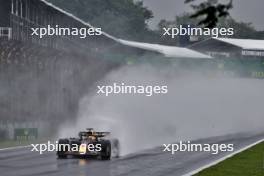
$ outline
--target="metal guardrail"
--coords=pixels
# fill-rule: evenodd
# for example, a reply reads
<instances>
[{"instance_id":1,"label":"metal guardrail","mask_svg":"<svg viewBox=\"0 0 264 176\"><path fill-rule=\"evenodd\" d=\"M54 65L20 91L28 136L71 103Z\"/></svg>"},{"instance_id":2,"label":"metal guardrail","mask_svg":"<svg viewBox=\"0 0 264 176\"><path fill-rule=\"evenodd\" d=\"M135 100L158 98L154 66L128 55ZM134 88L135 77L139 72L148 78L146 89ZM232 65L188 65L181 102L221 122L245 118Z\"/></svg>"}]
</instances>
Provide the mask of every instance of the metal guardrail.
<instances>
[{"instance_id":1,"label":"metal guardrail","mask_svg":"<svg viewBox=\"0 0 264 176\"><path fill-rule=\"evenodd\" d=\"M10 40L12 39L12 28L8 27L0 27L0 37L7 37L9 41Z\"/></svg>"}]
</instances>

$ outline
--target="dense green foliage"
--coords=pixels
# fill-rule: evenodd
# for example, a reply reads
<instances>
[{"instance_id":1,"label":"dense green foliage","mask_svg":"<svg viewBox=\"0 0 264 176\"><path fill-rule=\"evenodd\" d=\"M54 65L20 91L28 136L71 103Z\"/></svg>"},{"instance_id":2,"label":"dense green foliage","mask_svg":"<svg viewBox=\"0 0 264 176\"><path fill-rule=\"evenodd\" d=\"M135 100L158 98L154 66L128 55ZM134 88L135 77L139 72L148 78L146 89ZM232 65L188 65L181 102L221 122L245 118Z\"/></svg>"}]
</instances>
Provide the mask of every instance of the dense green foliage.
<instances>
[{"instance_id":1,"label":"dense green foliage","mask_svg":"<svg viewBox=\"0 0 264 176\"><path fill-rule=\"evenodd\" d=\"M224 17L220 18L219 17L218 23L216 27L221 28L221 27L226 28L233 28L234 30L234 35L228 37L232 38L236 38L253 39L264 39L264 31L257 31L253 26L251 23L239 22L231 17L222 18ZM198 18L192 18L190 13L183 13L182 15L176 16L174 20L161 20L158 26L158 29L159 33L162 33L164 27L179 27L179 25L184 25L188 24L189 25L196 26L196 24L198 24L201 19L202 18L196 17ZM171 45L177 45L177 40L173 39L169 36L163 36L161 40L161 43ZM201 36L200 39L201 40L205 39L205 36Z\"/></svg>"},{"instance_id":2,"label":"dense green foliage","mask_svg":"<svg viewBox=\"0 0 264 176\"><path fill-rule=\"evenodd\" d=\"M110 34L124 39L165 44L170 45L178 45L178 39L173 39L168 36L164 37L162 28L165 27L177 26L181 24L192 24L196 27L199 23L203 26L216 27L233 27L235 32L234 38L247 38L264 39L264 32L256 31L250 23L238 22L231 18L228 12L232 5L232 1L226 4L222 4L216 0L205 0L195 5L190 4L194 9L194 13L185 13L176 17L175 20L170 21L166 20L161 20L159 24L158 30L154 31L148 28L147 22L153 18L153 12L144 6L142 1L128 0L49 0L49 1L62 8L70 12L93 25L93 26L100 27L106 32ZM188 4L197 1L195 0L184 0ZM210 9L212 10L212 14L206 13ZM205 19L204 16L208 16L208 19Z\"/></svg>"},{"instance_id":3,"label":"dense green foliage","mask_svg":"<svg viewBox=\"0 0 264 176\"><path fill-rule=\"evenodd\" d=\"M115 36L124 38L128 39L139 40L144 40L152 38L152 31L148 30L147 21L153 17L153 12L144 7L142 1L124 0L49 0L54 4L72 13L82 19L97 27L101 27L104 31Z\"/></svg>"},{"instance_id":4,"label":"dense green foliage","mask_svg":"<svg viewBox=\"0 0 264 176\"><path fill-rule=\"evenodd\" d=\"M194 4L190 6L196 11L191 15L189 16L192 18L197 18L201 17L201 18L197 24L202 26L211 28L216 27L218 23L220 18L223 18L229 16L229 11L233 6L232 0L231 0L226 4L219 2L217 1L219 0L208 0L201 3L197 5ZM189 3L197 0L185 0L185 3Z\"/></svg>"}]
</instances>

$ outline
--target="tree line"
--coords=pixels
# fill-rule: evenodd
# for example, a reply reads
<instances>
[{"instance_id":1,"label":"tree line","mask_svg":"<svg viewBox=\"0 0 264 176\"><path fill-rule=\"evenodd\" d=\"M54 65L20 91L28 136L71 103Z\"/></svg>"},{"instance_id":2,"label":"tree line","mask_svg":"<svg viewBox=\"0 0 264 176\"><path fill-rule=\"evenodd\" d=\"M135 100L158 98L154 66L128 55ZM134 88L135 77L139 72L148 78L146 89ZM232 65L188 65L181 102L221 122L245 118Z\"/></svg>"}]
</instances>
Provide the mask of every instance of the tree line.
<instances>
[{"instance_id":1,"label":"tree line","mask_svg":"<svg viewBox=\"0 0 264 176\"><path fill-rule=\"evenodd\" d=\"M239 22L234 19L230 16L229 11L233 8L233 4L232 0L226 3L222 3L217 0L205 0L202 2L194 4L195 0L183 0L186 4L191 6L193 9L193 13L186 13L176 16L174 20L161 20L157 29L151 29L148 27L148 23L154 16L151 10L144 6L143 1L125 0L49 0L54 4L72 13L80 18L85 20L95 26L100 26L105 32L124 39L132 40L136 40L144 42L152 42L164 44L177 45L177 41L167 38L161 38L161 31L163 27L172 26L177 26L181 24L192 24L196 26L207 27L211 28L218 27L234 28L235 33L234 38L241 38L264 39L264 31L257 31L251 23Z\"/></svg>"}]
</instances>

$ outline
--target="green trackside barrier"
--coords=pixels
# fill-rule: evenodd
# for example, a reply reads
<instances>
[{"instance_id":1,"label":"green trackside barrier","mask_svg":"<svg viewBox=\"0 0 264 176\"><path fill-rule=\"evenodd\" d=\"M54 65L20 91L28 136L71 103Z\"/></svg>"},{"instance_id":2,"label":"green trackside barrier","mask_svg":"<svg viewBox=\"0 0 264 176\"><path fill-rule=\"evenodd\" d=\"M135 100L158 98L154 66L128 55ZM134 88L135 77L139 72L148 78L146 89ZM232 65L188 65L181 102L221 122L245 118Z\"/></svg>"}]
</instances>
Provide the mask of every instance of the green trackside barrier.
<instances>
[{"instance_id":1,"label":"green trackside barrier","mask_svg":"<svg viewBox=\"0 0 264 176\"><path fill-rule=\"evenodd\" d=\"M158 54L154 54L148 53L140 56L140 55L113 53L111 52L107 54L101 54L101 58L108 61L121 64L129 65L145 63L153 65L164 66L171 66L175 65L179 66L176 69L182 68L180 69L185 69L193 71L197 70L204 71L218 71L228 75L233 75L237 77L247 78L264 79L264 58L225 58L203 59L197 59L175 58L167 58Z\"/></svg>"},{"instance_id":2,"label":"green trackside barrier","mask_svg":"<svg viewBox=\"0 0 264 176\"><path fill-rule=\"evenodd\" d=\"M225 59L227 60L223 60L222 65L223 63L224 70L227 70L235 72L236 74L242 77L253 78L264 79L264 63L263 59Z\"/></svg>"},{"instance_id":3,"label":"green trackside barrier","mask_svg":"<svg viewBox=\"0 0 264 176\"><path fill-rule=\"evenodd\" d=\"M23 141L36 140L38 137L38 129L36 128L17 128L15 129L14 130L14 139L17 141Z\"/></svg>"}]
</instances>

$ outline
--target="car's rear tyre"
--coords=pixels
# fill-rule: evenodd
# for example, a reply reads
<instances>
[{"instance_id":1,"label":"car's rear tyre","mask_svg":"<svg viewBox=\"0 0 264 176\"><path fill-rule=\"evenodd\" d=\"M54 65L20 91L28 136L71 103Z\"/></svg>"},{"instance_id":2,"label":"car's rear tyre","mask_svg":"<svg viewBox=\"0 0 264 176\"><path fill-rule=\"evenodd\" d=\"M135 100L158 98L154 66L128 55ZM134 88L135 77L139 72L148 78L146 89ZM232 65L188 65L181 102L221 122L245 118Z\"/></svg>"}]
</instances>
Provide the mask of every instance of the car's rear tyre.
<instances>
[{"instance_id":1,"label":"car's rear tyre","mask_svg":"<svg viewBox=\"0 0 264 176\"><path fill-rule=\"evenodd\" d=\"M60 139L58 143L58 147L59 145L58 149L57 154L58 159L63 159L67 158L67 156L66 152L69 150L67 146L66 148L66 145L69 145L70 144L68 139ZM64 148L63 145L65 145L65 146Z\"/></svg>"},{"instance_id":2,"label":"car's rear tyre","mask_svg":"<svg viewBox=\"0 0 264 176\"><path fill-rule=\"evenodd\" d=\"M107 140L108 141L102 141L101 146L102 144L101 159L104 160L110 160L111 158L111 142Z\"/></svg>"}]
</instances>

